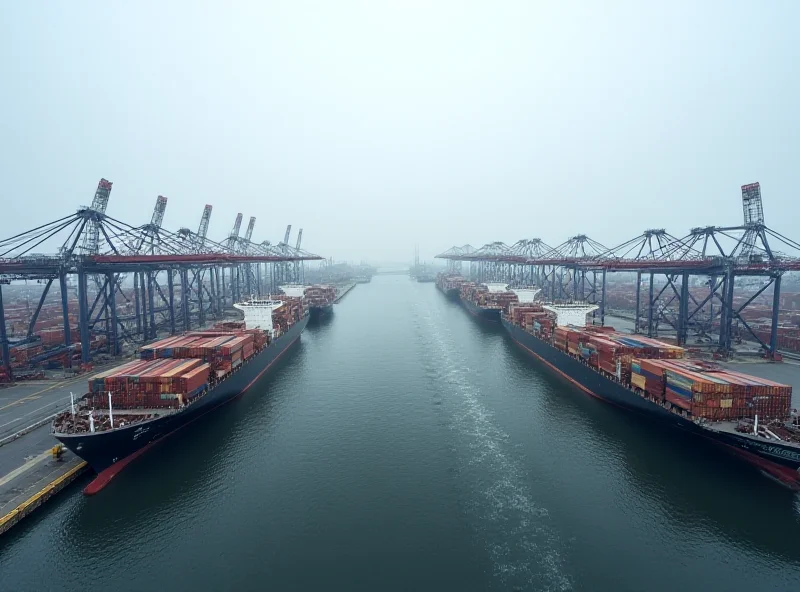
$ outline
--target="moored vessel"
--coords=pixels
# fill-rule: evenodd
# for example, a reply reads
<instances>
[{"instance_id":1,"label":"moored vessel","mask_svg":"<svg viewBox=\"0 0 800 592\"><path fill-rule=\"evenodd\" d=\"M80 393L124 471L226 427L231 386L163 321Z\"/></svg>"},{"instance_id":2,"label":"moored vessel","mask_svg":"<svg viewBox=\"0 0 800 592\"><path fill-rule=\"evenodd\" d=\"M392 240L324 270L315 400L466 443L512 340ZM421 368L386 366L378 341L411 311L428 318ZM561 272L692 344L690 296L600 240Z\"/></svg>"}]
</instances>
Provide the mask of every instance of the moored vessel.
<instances>
[{"instance_id":1,"label":"moored vessel","mask_svg":"<svg viewBox=\"0 0 800 592\"><path fill-rule=\"evenodd\" d=\"M278 299L255 299L233 305L244 313L244 322L222 323L209 330L193 331L141 347L139 359L92 377L89 381L89 392L78 400L72 409L58 415L52 423L55 437L96 471L98 477L84 489L87 494L97 493L121 470L157 442L193 421L245 392L260 381L271 367L283 356L300 337L308 321L308 314L299 298L282 297Z\"/></svg>"},{"instance_id":2,"label":"moored vessel","mask_svg":"<svg viewBox=\"0 0 800 592\"><path fill-rule=\"evenodd\" d=\"M514 303L532 302L540 290L529 287L509 288L508 284L503 282L490 282L479 284L471 282L463 282L460 287L460 299L465 308L475 317L492 322L501 322L501 312Z\"/></svg>"},{"instance_id":3,"label":"moored vessel","mask_svg":"<svg viewBox=\"0 0 800 592\"><path fill-rule=\"evenodd\" d=\"M502 316L502 324L514 341L537 360L590 395L710 440L743 458L770 477L795 490L800 490L800 429L796 412L791 409L791 387L726 369L711 363L686 358L682 348L636 335L620 334L611 328L586 325L586 315L597 308L591 304L551 305L511 306Z\"/></svg>"},{"instance_id":4,"label":"moored vessel","mask_svg":"<svg viewBox=\"0 0 800 592\"><path fill-rule=\"evenodd\" d=\"M312 319L318 319L332 314L333 310L333 305L337 297L337 290L335 286L329 285L313 285L305 288L304 297Z\"/></svg>"},{"instance_id":5,"label":"moored vessel","mask_svg":"<svg viewBox=\"0 0 800 592\"><path fill-rule=\"evenodd\" d=\"M436 276L436 286L441 291L451 300L458 300L460 296L460 291L461 287L466 281L466 279L459 275L441 273Z\"/></svg>"}]
</instances>

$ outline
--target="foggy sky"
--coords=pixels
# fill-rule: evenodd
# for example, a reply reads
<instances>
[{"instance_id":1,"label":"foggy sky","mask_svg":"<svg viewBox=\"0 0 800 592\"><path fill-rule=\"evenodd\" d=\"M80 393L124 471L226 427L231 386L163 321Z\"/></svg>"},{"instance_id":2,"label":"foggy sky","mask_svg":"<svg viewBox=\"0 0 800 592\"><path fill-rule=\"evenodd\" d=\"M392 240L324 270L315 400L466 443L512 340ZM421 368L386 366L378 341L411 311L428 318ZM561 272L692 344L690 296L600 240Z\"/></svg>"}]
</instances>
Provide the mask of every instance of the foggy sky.
<instances>
[{"instance_id":1,"label":"foggy sky","mask_svg":"<svg viewBox=\"0 0 800 592\"><path fill-rule=\"evenodd\" d=\"M280 241L287 223L304 228L304 248L340 260L411 260L416 242L424 260L454 245L539 237L552 246L581 231L609 247L658 226L682 237L691 226L741 223L740 184L761 181L767 224L797 240L798 142L800 4L796 2L689 2L593 1L513 2L375 1L253 2L4 2L1 8L0 178L3 209L0 236L6 237L89 205L100 176L114 183L107 213L135 225L148 223L157 194L169 196L164 227L196 229L205 203L214 205L209 237L220 241L230 230L237 212L257 216L254 239Z\"/></svg>"}]
</instances>

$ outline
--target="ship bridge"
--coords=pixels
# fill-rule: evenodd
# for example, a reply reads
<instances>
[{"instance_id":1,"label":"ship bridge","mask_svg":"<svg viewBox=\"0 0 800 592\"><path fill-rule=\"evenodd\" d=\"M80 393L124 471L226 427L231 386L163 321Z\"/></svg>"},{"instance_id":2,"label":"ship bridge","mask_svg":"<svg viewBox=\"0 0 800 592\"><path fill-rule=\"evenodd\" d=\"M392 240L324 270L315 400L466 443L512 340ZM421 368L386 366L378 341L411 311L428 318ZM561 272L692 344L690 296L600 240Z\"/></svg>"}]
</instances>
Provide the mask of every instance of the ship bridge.
<instances>
[{"instance_id":1,"label":"ship bridge","mask_svg":"<svg viewBox=\"0 0 800 592\"><path fill-rule=\"evenodd\" d=\"M522 288L518 289L511 289L517 296L520 303L533 303L536 297L541 291L540 289L526 288Z\"/></svg>"},{"instance_id":2,"label":"ship bridge","mask_svg":"<svg viewBox=\"0 0 800 592\"><path fill-rule=\"evenodd\" d=\"M561 305L553 304L543 305L544 310L552 312L556 315L556 324L559 326L566 326L570 325L584 327L587 325L587 315L598 309L598 305L584 304L567 304Z\"/></svg>"},{"instance_id":3,"label":"ship bridge","mask_svg":"<svg viewBox=\"0 0 800 592\"><path fill-rule=\"evenodd\" d=\"M499 282L490 282L485 284L484 284L488 289L492 293L497 293L506 292L508 289L508 284Z\"/></svg>"},{"instance_id":4,"label":"ship bridge","mask_svg":"<svg viewBox=\"0 0 800 592\"><path fill-rule=\"evenodd\" d=\"M280 285L279 287L287 297L296 297L300 298L304 297L306 286L301 284L286 284L284 285Z\"/></svg>"},{"instance_id":5,"label":"ship bridge","mask_svg":"<svg viewBox=\"0 0 800 592\"><path fill-rule=\"evenodd\" d=\"M284 303L280 300L258 299L252 299L249 301L233 304L234 308L242 311L244 315L245 326L249 329L260 329L268 332L273 336L273 328L272 311L281 307Z\"/></svg>"}]
</instances>

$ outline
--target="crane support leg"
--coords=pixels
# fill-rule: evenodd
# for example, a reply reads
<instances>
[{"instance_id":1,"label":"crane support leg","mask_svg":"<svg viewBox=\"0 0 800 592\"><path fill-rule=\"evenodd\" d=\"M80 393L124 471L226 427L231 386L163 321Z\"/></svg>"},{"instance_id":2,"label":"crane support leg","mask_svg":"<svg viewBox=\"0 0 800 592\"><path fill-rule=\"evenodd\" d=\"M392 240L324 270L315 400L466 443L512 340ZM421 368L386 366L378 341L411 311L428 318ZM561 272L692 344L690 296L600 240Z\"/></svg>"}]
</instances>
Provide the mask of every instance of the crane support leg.
<instances>
[{"instance_id":1,"label":"crane support leg","mask_svg":"<svg viewBox=\"0 0 800 592\"><path fill-rule=\"evenodd\" d=\"M678 341L678 345L685 345L688 338L688 327L689 283L689 274L685 272L682 275L681 292L679 306L679 315L678 324L679 330Z\"/></svg>"},{"instance_id":2,"label":"crane support leg","mask_svg":"<svg viewBox=\"0 0 800 592\"><path fill-rule=\"evenodd\" d=\"M9 352L9 346L7 338L5 319L5 315L2 292L2 284L0 284L0 347L2 354L2 363L8 377L11 378L11 370Z\"/></svg>"},{"instance_id":3,"label":"crane support leg","mask_svg":"<svg viewBox=\"0 0 800 592\"><path fill-rule=\"evenodd\" d=\"M88 305L87 298L88 294L87 275L82 268L78 268L78 293L79 315L79 324L81 344L81 359L84 364L89 362L90 357L89 344L89 326Z\"/></svg>"},{"instance_id":4,"label":"crane support leg","mask_svg":"<svg viewBox=\"0 0 800 592\"><path fill-rule=\"evenodd\" d=\"M119 355L119 345L117 325L116 297L117 279L114 274L110 273L106 275L109 292L108 299L108 308L110 323L108 338L109 342L109 350L113 356Z\"/></svg>"},{"instance_id":5,"label":"crane support leg","mask_svg":"<svg viewBox=\"0 0 800 592\"><path fill-rule=\"evenodd\" d=\"M728 273L729 277L729 285L728 290L726 293L726 308L727 308L725 337L725 348L726 352L730 352L732 347L732 331L733 309L733 301L735 281L735 275L733 269L730 269Z\"/></svg>"},{"instance_id":6,"label":"crane support leg","mask_svg":"<svg viewBox=\"0 0 800 592\"><path fill-rule=\"evenodd\" d=\"M210 286L209 303L209 309L215 316L218 312L216 296L216 282L215 278L216 272L216 268L212 266L209 270L209 282Z\"/></svg>"},{"instance_id":7,"label":"crane support leg","mask_svg":"<svg viewBox=\"0 0 800 592\"><path fill-rule=\"evenodd\" d=\"M652 338L654 333L653 320L653 315L655 303L654 298L654 273L651 271L649 281L649 289L648 312L648 337Z\"/></svg>"},{"instance_id":8,"label":"crane support leg","mask_svg":"<svg viewBox=\"0 0 800 592\"><path fill-rule=\"evenodd\" d=\"M778 324L780 300L781 279L781 275L777 275L774 280L773 295L773 301L770 338L770 349L769 353L772 359L775 359L777 351Z\"/></svg>"},{"instance_id":9,"label":"crane support leg","mask_svg":"<svg viewBox=\"0 0 800 592\"><path fill-rule=\"evenodd\" d=\"M37 320L40 313L42 307L47 296L50 288L53 282L53 277L47 281L37 306L31 319L28 330L27 335L28 339L32 336L35 326Z\"/></svg>"},{"instance_id":10,"label":"crane support leg","mask_svg":"<svg viewBox=\"0 0 800 592\"><path fill-rule=\"evenodd\" d=\"M203 270L199 269L196 276L197 282L198 310L198 320L201 329L205 321L205 317L203 305Z\"/></svg>"},{"instance_id":11,"label":"crane support leg","mask_svg":"<svg viewBox=\"0 0 800 592\"><path fill-rule=\"evenodd\" d=\"M606 269L603 269L602 274L602 279L600 309L600 316L601 326L604 326L605 322L605 311L606 289L606 285L607 273Z\"/></svg>"},{"instance_id":12,"label":"crane support leg","mask_svg":"<svg viewBox=\"0 0 800 592\"><path fill-rule=\"evenodd\" d=\"M173 269L167 269L168 285L168 298L170 330L172 336L176 333L174 301L174 284Z\"/></svg>"},{"instance_id":13,"label":"crane support leg","mask_svg":"<svg viewBox=\"0 0 800 592\"><path fill-rule=\"evenodd\" d=\"M724 349L725 345L725 332L727 325L727 319L729 312L727 309L727 295L729 280L728 275L726 271L722 281L722 292L721 299L719 336L718 345L720 350Z\"/></svg>"},{"instance_id":14,"label":"crane support leg","mask_svg":"<svg viewBox=\"0 0 800 592\"><path fill-rule=\"evenodd\" d=\"M636 290L636 302L635 319L635 323L634 332L639 334L640 330L640 315L641 293L641 271L637 271Z\"/></svg>"},{"instance_id":15,"label":"crane support leg","mask_svg":"<svg viewBox=\"0 0 800 592\"><path fill-rule=\"evenodd\" d=\"M147 271L147 287L148 297L149 319L149 325L148 338L151 339L156 338L154 295L153 276L152 271Z\"/></svg>"},{"instance_id":16,"label":"crane support leg","mask_svg":"<svg viewBox=\"0 0 800 592\"><path fill-rule=\"evenodd\" d=\"M65 346L70 347L71 343L70 325L68 313L68 295L66 279L66 275L62 272L59 276L59 281L62 311L63 320L64 340ZM71 367L71 356L67 356L67 367Z\"/></svg>"},{"instance_id":17,"label":"crane support leg","mask_svg":"<svg viewBox=\"0 0 800 592\"><path fill-rule=\"evenodd\" d=\"M134 272L133 276L134 284L134 294L135 310L136 328L136 332L137 336L141 334L142 330L140 312L140 307L139 276L138 272Z\"/></svg>"},{"instance_id":18,"label":"crane support leg","mask_svg":"<svg viewBox=\"0 0 800 592\"><path fill-rule=\"evenodd\" d=\"M220 268L221 274L221 290L222 306L224 310L227 306L227 289L225 277L225 267Z\"/></svg>"},{"instance_id":19,"label":"crane support leg","mask_svg":"<svg viewBox=\"0 0 800 592\"><path fill-rule=\"evenodd\" d=\"M140 272L140 294L142 323L142 336L145 341L149 338L149 333L147 311L148 308L147 303L147 278L145 272Z\"/></svg>"},{"instance_id":20,"label":"crane support leg","mask_svg":"<svg viewBox=\"0 0 800 592\"><path fill-rule=\"evenodd\" d=\"M190 328L190 302L189 293L188 270L184 268L180 270L181 278L181 299L183 318L183 323L184 331L188 331Z\"/></svg>"}]
</instances>

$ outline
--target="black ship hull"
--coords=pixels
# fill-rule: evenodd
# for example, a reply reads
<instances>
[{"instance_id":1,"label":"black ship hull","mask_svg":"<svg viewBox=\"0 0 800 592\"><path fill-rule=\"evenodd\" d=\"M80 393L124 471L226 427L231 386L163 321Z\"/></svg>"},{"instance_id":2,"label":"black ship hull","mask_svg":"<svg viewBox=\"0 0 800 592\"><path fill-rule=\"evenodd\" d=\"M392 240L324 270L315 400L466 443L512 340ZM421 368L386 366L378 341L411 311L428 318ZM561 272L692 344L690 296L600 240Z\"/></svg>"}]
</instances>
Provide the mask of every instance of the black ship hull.
<instances>
[{"instance_id":1,"label":"black ship hull","mask_svg":"<svg viewBox=\"0 0 800 592\"><path fill-rule=\"evenodd\" d=\"M708 439L743 458L783 484L800 491L800 452L796 447L780 445L776 442L761 441L743 434L715 429L712 424L700 426L690 419L675 413L629 388L611 377L596 370L580 359L569 355L503 318L502 323L512 340L538 360L588 394L626 409L641 413L655 420Z\"/></svg>"},{"instance_id":2,"label":"black ship hull","mask_svg":"<svg viewBox=\"0 0 800 592\"><path fill-rule=\"evenodd\" d=\"M317 320L321 318L333 314L333 303L327 305L321 306L314 306L309 308L309 315L311 320Z\"/></svg>"},{"instance_id":3,"label":"black ship hull","mask_svg":"<svg viewBox=\"0 0 800 592\"><path fill-rule=\"evenodd\" d=\"M55 437L74 453L86 461L98 473L98 477L84 491L88 494L95 493L101 489L128 464L157 442L200 417L237 397L259 382L276 361L298 340L310 318L305 316L283 335L274 340L270 345L248 360L225 379L215 385L199 399L180 410L155 419L108 431L75 434L55 433Z\"/></svg>"},{"instance_id":4,"label":"black ship hull","mask_svg":"<svg viewBox=\"0 0 800 592\"><path fill-rule=\"evenodd\" d=\"M466 299L461 299L461 301L467 311L474 316L482 320L493 322L500 322L501 318L499 309L483 308Z\"/></svg>"}]
</instances>

